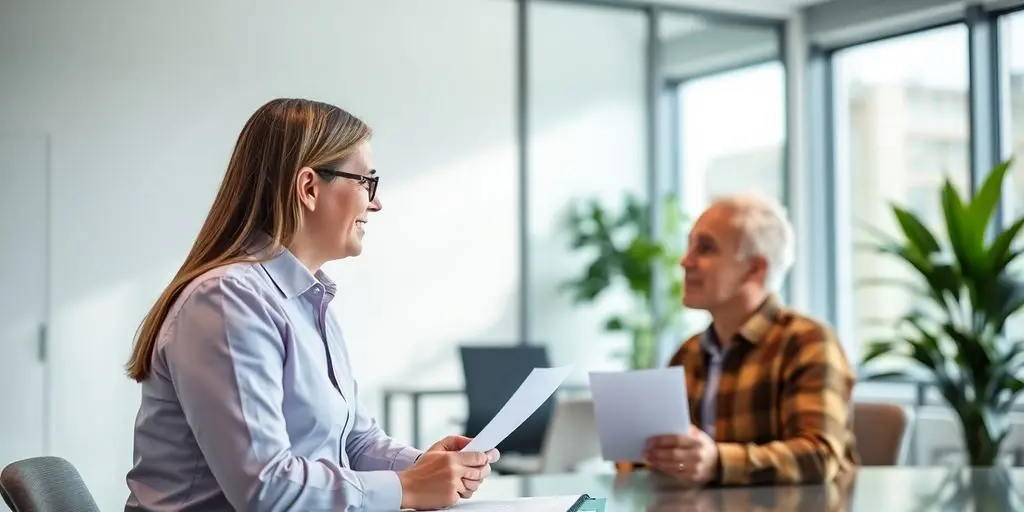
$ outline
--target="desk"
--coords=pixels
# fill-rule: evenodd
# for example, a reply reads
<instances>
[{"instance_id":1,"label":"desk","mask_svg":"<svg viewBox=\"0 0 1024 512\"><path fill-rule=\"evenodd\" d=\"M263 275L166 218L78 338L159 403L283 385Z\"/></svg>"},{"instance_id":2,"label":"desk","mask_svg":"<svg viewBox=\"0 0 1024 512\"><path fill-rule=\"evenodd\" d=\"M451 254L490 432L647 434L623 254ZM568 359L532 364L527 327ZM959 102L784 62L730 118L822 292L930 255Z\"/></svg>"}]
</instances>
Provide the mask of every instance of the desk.
<instances>
[{"instance_id":1,"label":"desk","mask_svg":"<svg viewBox=\"0 0 1024 512\"><path fill-rule=\"evenodd\" d=\"M420 408L421 398L429 396L457 396L464 395L465 391L463 388L427 388L405 387L386 387L383 391L383 405L382 418L383 430L390 435L392 431L391 404L394 396L409 396L411 400L411 417L412 439L413 446L424 448L421 444ZM560 387L559 391L576 392L584 392L589 391L589 386L578 384L567 384Z\"/></svg>"},{"instance_id":2,"label":"desk","mask_svg":"<svg viewBox=\"0 0 1024 512\"><path fill-rule=\"evenodd\" d=\"M391 414L391 407L394 396L408 396L411 401L411 428L413 445L422 448L420 435L421 431L421 400L425 397L450 396L457 396L464 395L465 389L458 387L427 388L423 387L396 386L383 388L383 399L382 422L384 431L390 434L393 426ZM925 380L910 380L902 378L895 377L886 379L874 380L870 382L912 385L916 388L914 407L915 417L921 406L927 405L927 391L932 384ZM589 392L589 386L584 384L566 384L559 389L571 392ZM915 435L910 438L910 464L916 464L916 444Z\"/></svg>"},{"instance_id":3,"label":"desk","mask_svg":"<svg viewBox=\"0 0 1024 512\"><path fill-rule=\"evenodd\" d=\"M644 472L622 475L575 474L571 475L493 476L488 478L473 499L505 499L528 496L545 496L586 493L596 498L606 498L606 512L747 511L787 511L903 512L917 510L966 510L991 511L1020 510L1024 488L1024 470L967 470L937 467L902 467L884 468L866 467L844 479L827 485L742 487L695 489L683 488L663 477Z\"/></svg>"}]
</instances>

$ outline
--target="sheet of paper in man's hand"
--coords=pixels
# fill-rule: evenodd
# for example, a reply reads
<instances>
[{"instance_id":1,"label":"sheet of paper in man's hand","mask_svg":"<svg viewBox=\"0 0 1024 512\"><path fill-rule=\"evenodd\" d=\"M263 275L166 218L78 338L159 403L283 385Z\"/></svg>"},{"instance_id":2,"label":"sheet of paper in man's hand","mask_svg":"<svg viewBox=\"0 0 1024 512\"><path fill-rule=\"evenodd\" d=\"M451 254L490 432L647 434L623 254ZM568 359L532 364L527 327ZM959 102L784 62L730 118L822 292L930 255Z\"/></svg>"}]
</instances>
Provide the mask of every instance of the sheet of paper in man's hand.
<instances>
[{"instance_id":1,"label":"sheet of paper in man's hand","mask_svg":"<svg viewBox=\"0 0 1024 512\"><path fill-rule=\"evenodd\" d=\"M553 368L537 368L532 371L516 391L494 417L462 451L487 451L494 448L533 414L558 388L571 372L573 366L565 366Z\"/></svg>"},{"instance_id":2,"label":"sheet of paper in man's hand","mask_svg":"<svg viewBox=\"0 0 1024 512\"><path fill-rule=\"evenodd\" d=\"M659 435L688 433L690 428L689 410L684 371L680 366L660 369L642 370L622 372L590 372L590 383L603 458L610 461L631 461L638 462L643 460L643 449L649 437Z\"/></svg>"}]
</instances>

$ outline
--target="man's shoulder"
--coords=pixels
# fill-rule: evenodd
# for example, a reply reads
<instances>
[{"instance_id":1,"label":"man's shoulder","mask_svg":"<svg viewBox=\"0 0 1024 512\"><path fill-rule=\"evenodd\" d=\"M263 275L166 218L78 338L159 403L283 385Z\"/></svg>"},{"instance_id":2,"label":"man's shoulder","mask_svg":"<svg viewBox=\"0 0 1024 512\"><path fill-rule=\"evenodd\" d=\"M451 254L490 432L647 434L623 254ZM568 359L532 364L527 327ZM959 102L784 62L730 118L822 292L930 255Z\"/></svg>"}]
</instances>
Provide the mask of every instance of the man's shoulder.
<instances>
[{"instance_id":1,"label":"man's shoulder","mask_svg":"<svg viewBox=\"0 0 1024 512\"><path fill-rule=\"evenodd\" d=\"M788 306L780 308L775 320L778 335L780 339L788 340L813 341L838 342L835 330L828 322Z\"/></svg>"},{"instance_id":2,"label":"man's shoulder","mask_svg":"<svg viewBox=\"0 0 1024 512\"><path fill-rule=\"evenodd\" d=\"M780 312L778 319L779 328L775 340L778 344L777 354L785 358L799 360L807 362L816 361L838 366L849 369L849 360L845 350L833 326L827 322L791 308L783 308Z\"/></svg>"},{"instance_id":3,"label":"man's shoulder","mask_svg":"<svg viewBox=\"0 0 1024 512\"><path fill-rule=\"evenodd\" d=\"M682 364L686 358L699 353L701 349L701 339L704 335L705 331L702 330L692 335L688 338L684 340L670 360L669 365L672 366Z\"/></svg>"}]
</instances>

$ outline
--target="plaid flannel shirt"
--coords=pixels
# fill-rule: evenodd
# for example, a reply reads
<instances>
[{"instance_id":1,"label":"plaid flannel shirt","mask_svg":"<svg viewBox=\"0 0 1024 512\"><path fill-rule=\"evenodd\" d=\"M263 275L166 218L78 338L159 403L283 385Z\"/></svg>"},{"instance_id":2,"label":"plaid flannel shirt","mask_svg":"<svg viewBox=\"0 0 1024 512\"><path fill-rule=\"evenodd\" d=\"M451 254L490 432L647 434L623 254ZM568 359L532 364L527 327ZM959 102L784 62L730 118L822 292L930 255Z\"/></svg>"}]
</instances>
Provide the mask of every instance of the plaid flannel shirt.
<instances>
[{"instance_id":1,"label":"plaid flannel shirt","mask_svg":"<svg viewBox=\"0 0 1024 512\"><path fill-rule=\"evenodd\" d=\"M741 327L725 356L716 400L715 437L719 453L719 468L713 484L728 485L794 484L829 482L855 468L859 462L852 430L851 400L855 377L842 347L829 327L782 306L773 295ZM700 344L701 333L685 341L668 365L684 367L691 420L696 425L702 424L701 410L707 374L707 354ZM619 463L619 470L630 470L636 463Z\"/></svg>"}]
</instances>

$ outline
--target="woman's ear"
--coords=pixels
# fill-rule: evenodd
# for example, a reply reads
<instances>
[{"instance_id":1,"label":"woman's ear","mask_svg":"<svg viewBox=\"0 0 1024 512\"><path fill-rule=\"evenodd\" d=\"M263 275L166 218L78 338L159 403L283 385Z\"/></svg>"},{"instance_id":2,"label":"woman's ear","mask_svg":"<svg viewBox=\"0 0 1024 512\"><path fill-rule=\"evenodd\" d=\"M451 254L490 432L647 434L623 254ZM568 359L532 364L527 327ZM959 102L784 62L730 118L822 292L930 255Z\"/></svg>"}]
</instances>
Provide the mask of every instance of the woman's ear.
<instances>
[{"instance_id":1,"label":"woman's ear","mask_svg":"<svg viewBox=\"0 0 1024 512\"><path fill-rule=\"evenodd\" d=\"M317 195L319 192L319 180L317 174L309 167L304 167L299 170L296 181L296 191L298 199L303 206L310 211L315 211Z\"/></svg>"}]
</instances>

